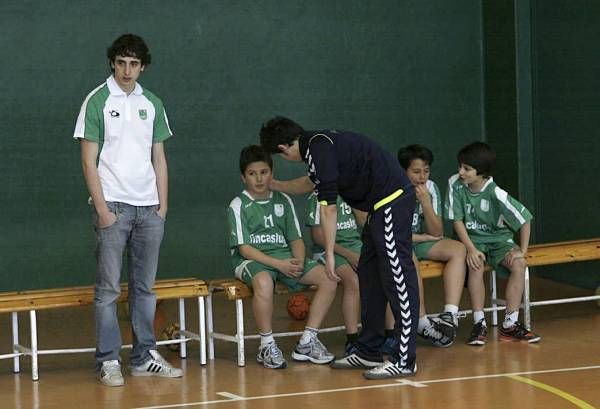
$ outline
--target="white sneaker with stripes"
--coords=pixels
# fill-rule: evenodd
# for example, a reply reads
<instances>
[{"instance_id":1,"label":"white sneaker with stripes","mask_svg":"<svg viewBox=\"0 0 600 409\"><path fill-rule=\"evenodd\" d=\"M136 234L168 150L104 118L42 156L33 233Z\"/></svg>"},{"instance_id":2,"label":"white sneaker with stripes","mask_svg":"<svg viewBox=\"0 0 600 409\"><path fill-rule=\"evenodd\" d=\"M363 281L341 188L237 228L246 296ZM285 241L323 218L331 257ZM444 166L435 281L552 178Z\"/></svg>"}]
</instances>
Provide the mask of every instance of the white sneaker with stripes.
<instances>
[{"instance_id":1,"label":"white sneaker with stripes","mask_svg":"<svg viewBox=\"0 0 600 409\"><path fill-rule=\"evenodd\" d=\"M102 384L113 387L118 386L124 385L124 379L121 372L121 368L120 364L118 360L111 360L109 361L104 361L98 373L98 378Z\"/></svg>"},{"instance_id":2,"label":"white sneaker with stripes","mask_svg":"<svg viewBox=\"0 0 600 409\"><path fill-rule=\"evenodd\" d=\"M357 369L374 368L382 365L382 361L371 361L361 357L355 352L350 352L343 357L334 361L331 365L331 368L336 369Z\"/></svg>"},{"instance_id":3,"label":"white sneaker with stripes","mask_svg":"<svg viewBox=\"0 0 600 409\"><path fill-rule=\"evenodd\" d=\"M364 372L363 375L366 379L374 380L403 377L414 376L417 371L417 367L416 362L412 368L400 366L400 362L394 363L388 360L386 360L383 364L379 366Z\"/></svg>"},{"instance_id":4,"label":"white sneaker with stripes","mask_svg":"<svg viewBox=\"0 0 600 409\"><path fill-rule=\"evenodd\" d=\"M183 370L174 367L170 364L155 350L150 350L151 359L139 366L131 366L131 372L132 376L152 376L174 378L183 377Z\"/></svg>"}]
</instances>

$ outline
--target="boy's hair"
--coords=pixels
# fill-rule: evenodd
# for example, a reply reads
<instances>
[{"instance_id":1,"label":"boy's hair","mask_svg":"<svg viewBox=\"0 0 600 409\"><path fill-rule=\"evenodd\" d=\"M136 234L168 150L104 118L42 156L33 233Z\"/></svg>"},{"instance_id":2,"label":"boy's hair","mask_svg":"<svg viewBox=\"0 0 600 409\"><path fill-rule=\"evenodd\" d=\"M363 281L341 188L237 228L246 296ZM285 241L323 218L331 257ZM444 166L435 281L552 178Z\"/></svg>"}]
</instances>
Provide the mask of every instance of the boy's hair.
<instances>
[{"instance_id":1,"label":"boy's hair","mask_svg":"<svg viewBox=\"0 0 600 409\"><path fill-rule=\"evenodd\" d=\"M134 34L123 34L115 40L107 50L107 58L109 59L109 63L114 63L116 57L118 56L131 57L140 59L142 65L147 67L151 62L151 55L147 46L143 39L141 37ZM114 69L110 68L114 71Z\"/></svg>"},{"instance_id":2,"label":"boy's hair","mask_svg":"<svg viewBox=\"0 0 600 409\"><path fill-rule=\"evenodd\" d=\"M495 165L496 157L495 151L487 144L483 142L473 142L460 150L457 156L458 162L469 165L477 170L477 174L486 177L492 176L492 171Z\"/></svg>"},{"instance_id":3,"label":"boy's hair","mask_svg":"<svg viewBox=\"0 0 600 409\"><path fill-rule=\"evenodd\" d=\"M287 118L280 116L276 116L262 126L260 132L260 141L263 148L271 154L280 153L277 145L291 145L294 141L300 137L304 130L299 124Z\"/></svg>"},{"instance_id":4,"label":"boy's hair","mask_svg":"<svg viewBox=\"0 0 600 409\"><path fill-rule=\"evenodd\" d=\"M273 168L273 164L272 159L270 154L260 146L256 145L249 145L242 149L239 161L240 171L242 175L246 172L245 171L250 164L254 162L266 162L271 170Z\"/></svg>"},{"instance_id":5,"label":"boy's hair","mask_svg":"<svg viewBox=\"0 0 600 409\"><path fill-rule=\"evenodd\" d=\"M422 145L417 144L413 144L400 148L397 155L399 161L403 169L407 170L410 166L413 160L420 159L424 162L430 167L433 163L434 157L432 151Z\"/></svg>"}]
</instances>

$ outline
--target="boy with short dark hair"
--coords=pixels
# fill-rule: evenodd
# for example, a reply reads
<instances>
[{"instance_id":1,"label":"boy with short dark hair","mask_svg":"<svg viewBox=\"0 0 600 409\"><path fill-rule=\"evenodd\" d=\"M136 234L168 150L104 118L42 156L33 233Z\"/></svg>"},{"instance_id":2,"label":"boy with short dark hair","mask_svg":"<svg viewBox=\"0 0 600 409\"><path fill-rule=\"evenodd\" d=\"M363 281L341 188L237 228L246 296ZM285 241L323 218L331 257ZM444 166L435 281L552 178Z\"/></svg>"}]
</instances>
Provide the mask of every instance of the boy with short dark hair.
<instances>
[{"instance_id":1,"label":"boy with short dark hair","mask_svg":"<svg viewBox=\"0 0 600 409\"><path fill-rule=\"evenodd\" d=\"M331 362L334 358L317 337L319 327L335 296L337 284L327 278L323 267L313 260L305 258L305 249L298 220L292 200L286 194L269 190L272 177L272 160L269 154L259 146L253 145L242 149L240 156L240 165L241 177L246 189L230 203L228 210L228 219L230 230L230 244L235 276L253 289L253 312L261 338L257 361L268 368L279 369L287 367L287 363L273 337L272 328L273 296L275 281L281 281L292 291L303 290L306 286L317 285L317 290L313 299L305 330L292 355L294 360L323 364Z\"/></svg>"},{"instance_id":2,"label":"boy with short dark hair","mask_svg":"<svg viewBox=\"0 0 600 409\"><path fill-rule=\"evenodd\" d=\"M474 142L462 148L458 154L459 173L450 177L445 210L447 219L453 221L455 231L467 250L467 263L469 271L468 286L472 303L474 326L468 341L469 345L484 345L487 341L487 327L483 311L485 295L485 290L483 276L485 263L493 267L503 266L511 272L506 287L506 315L499 331L501 340L524 341L531 343L537 342L542 338L526 328L517 320L524 287L524 276L527 265L525 259L529 243L531 214L524 206L495 184L491 176L496 157L495 153L490 146L482 142ZM519 230L520 240L520 248L513 240L513 233Z\"/></svg>"},{"instance_id":3,"label":"boy with short dark hair","mask_svg":"<svg viewBox=\"0 0 600 409\"><path fill-rule=\"evenodd\" d=\"M465 278L465 261L466 253L465 246L460 242L443 237L441 196L437 185L429 178L434 158L433 153L425 146L414 144L400 148L398 152L398 160L415 187L416 197L416 206L412 222L412 230L413 252L418 261L425 259L445 262L443 274L445 303L443 312L436 318L432 319L427 317L424 303L422 279L419 279L419 284L421 300L418 334L431 342L436 346L447 347L453 343L457 333L459 305ZM390 328L390 314L389 309L386 315L387 328ZM388 336L385 346L392 342Z\"/></svg>"},{"instance_id":4,"label":"boy with short dark hair","mask_svg":"<svg viewBox=\"0 0 600 409\"><path fill-rule=\"evenodd\" d=\"M182 369L172 367L157 351L153 327L156 301L152 289L155 282L160 248L168 206L168 174L164 143L172 134L162 101L136 81L152 60L143 38L133 34L124 34L116 39L107 51L108 62L112 72L108 79L88 94L81 107L73 137L80 142L82 169L93 207L97 266L95 290L96 348L95 358L99 381L108 386L122 386L124 382L120 362L121 336L116 311L116 304L120 295L120 279L124 251L128 256L129 284L129 308L134 336L131 357L131 374L137 376L182 377Z\"/></svg>"}]
</instances>

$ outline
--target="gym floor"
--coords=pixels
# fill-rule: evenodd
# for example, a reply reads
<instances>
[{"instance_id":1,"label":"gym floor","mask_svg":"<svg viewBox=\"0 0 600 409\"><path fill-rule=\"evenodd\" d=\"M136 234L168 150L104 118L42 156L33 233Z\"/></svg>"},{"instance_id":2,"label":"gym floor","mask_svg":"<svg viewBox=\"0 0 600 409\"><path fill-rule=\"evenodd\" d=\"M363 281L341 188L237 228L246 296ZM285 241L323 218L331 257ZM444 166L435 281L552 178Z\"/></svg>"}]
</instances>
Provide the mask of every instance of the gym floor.
<instances>
[{"instance_id":1,"label":"gym floor","mask_svg":"<svg viewBox=\"0 0 600 409\"><path fill-rule=\"evenodd\" d=\"M162 346L159 351L173 364L184 368L185 374L182 379L132 378L126 368L128 351L123 351L125 387L107 388L96 380L93 370L93 353L40 356L40 381L31 382L29 359L21 359L21 374L12 374L12 360L0 360L0 408L201 408L205 407L232 408L304 408L308 407L345 408L505 408L509 407L544 408L600 408L600 310L594 302L581 303L539 307L532 309L534 330L542 336L542 342L532 345L497 341L497 329L491 329L488 344L483 347L472 347L464 344L473 323L470 316L460 321L459 335L455 344L446 350L418 341L418 373L415 377L395 380L369 381L362 378L360 370L333 370L326 366L290 362L286 370L268 370L257 364L254 357L259 341L247 341L246 346L247 367L237 367L234 344L216 341L216 359L204 367L199 365L197 344L188 344L188 359L181 361L176 353ZM38 312L39 342L42 348L86 347L94 344L93 308L81 308ZM532 296L534 300L591 294L591 292L541 279L532 280ZM217 295L215 302L216 328L234 330L234 304ZM275 331L293 331L302 329L302 322L289 320L285 311L286 296L276 296ZM440 308L441 279L425 280L428 310L433 313ZM3 315L0 326L0 353L10 353L10 315ZM176 320L176 302L165 302L160 308L158 326L163 327ZM344 334L339 332L323 334L319 337L337 355L343 352ZM325 325L340 325L340 301L338 296ZM279 338L278 343L288 357L296 343L296 338ZM126 312L121 308L121 315L124 341L130 342ZM194 332L195 306L188 301L188 322ZM246 332L254 332L249 304L246 304ZM22 339L27 339L27 314L21 314ZM463 307L468 307L468 298L464 297Z\"/></svg>"}]
</instances>

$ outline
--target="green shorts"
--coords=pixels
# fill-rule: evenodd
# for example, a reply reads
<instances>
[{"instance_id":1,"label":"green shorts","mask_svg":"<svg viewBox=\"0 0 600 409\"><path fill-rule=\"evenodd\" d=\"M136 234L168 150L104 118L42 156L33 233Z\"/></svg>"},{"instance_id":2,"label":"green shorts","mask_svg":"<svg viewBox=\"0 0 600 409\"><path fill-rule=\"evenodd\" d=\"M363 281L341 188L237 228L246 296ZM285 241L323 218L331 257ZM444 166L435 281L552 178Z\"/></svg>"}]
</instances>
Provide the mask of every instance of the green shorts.
<instances>
[{"instance_id":1,"label":"green shorts","mask_svg":"<svg viewBox=\"0 0 600 409\"><path fill-rule=\"evenodd\" d=\"M259 273L265 271L270 275L274 282L281 282L292 292L302 291L309 287L309 285L305 285L299 282L300 279L319 264L315 261L305 257L304 267L304 271L301 276L294 278L288 277L275 268L262 264L252 260L245 260L235 268L235 274L236 278L242 281L251 288L252 286L252 279Z\"/></svg>"},{"instance_id":2,"label":"green shorts","mask_svg":"<svg viewBox=\"0 0 600 409\"><path fill-rule=\"evenodd\" d=\"M431 249L435 244L439 242L440 241L434 240L432 241L427 241L423 242L413 243L413 251L415 254L418 260L420 260L427 259L427 255Z\"/></svg>"},{"instance_id":3,"label":"green shorts","mask_svg":"<svg viewBox=\"0 0 600 409\"><path fill-rule=\"evenodd\" d=\"M350 265L350 262L344 257L338 254L334 254L335 260L335 267L336 269L344 265ZM345 245L344 247L360 255L362 246L362 242L358 242L352 245ZM313 259L324 265L325 263L325 252L313 253Z\"/></svg>"},{"instance_id":4,"label":"green shorts","mask_svg":"<svg viewBox=\"0 0 600 409\"><path fill-rule=\"evenodd\" d=\"M509 253L514 248L518 247L511 238L504 242L484 243L480 243L472 242L478 250L485 254L486 258L486 264L487 264L495 268L502 267L501 263L504 259L507 253Z\"/></svg>"}]
</instances>

